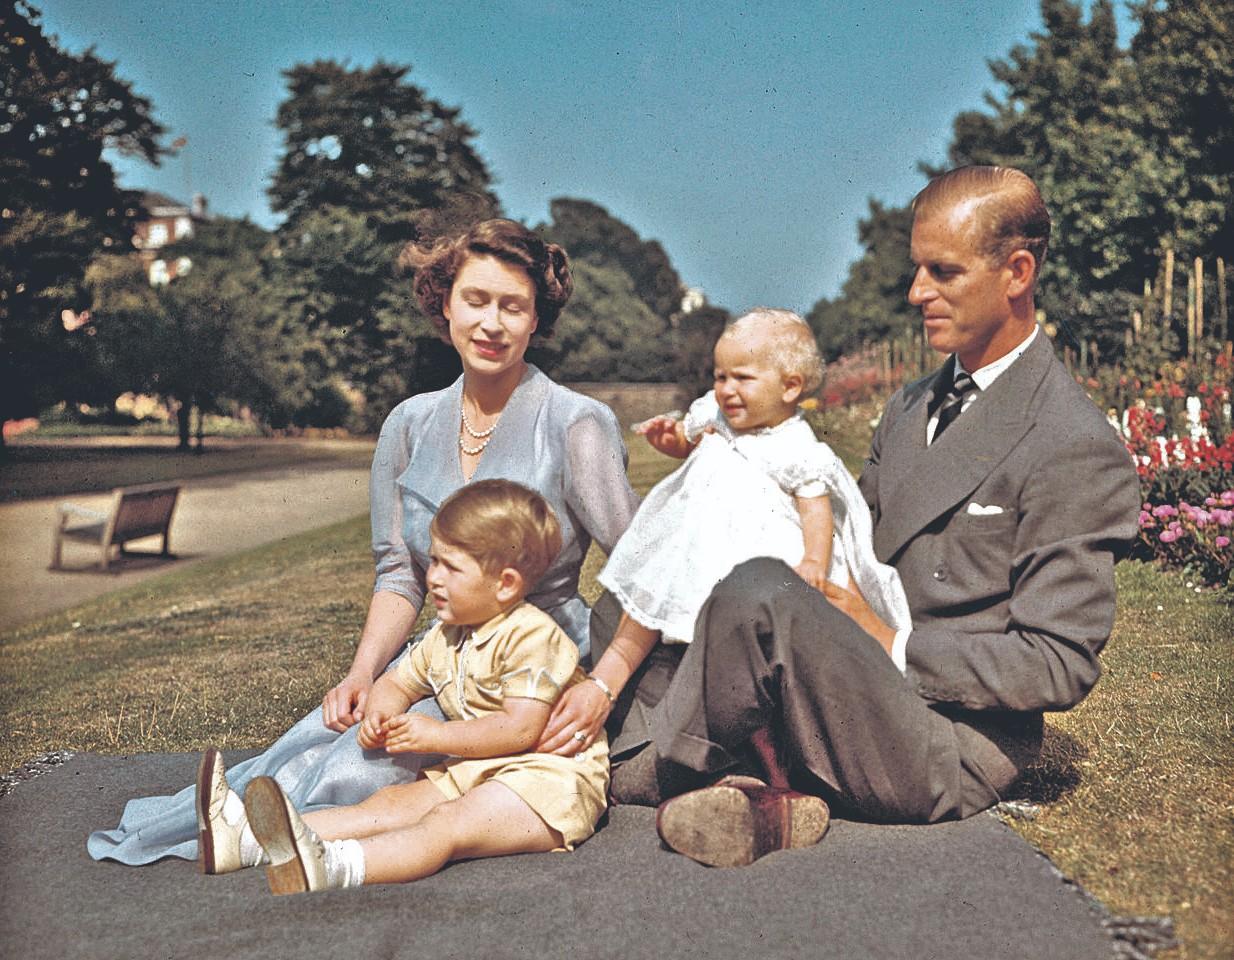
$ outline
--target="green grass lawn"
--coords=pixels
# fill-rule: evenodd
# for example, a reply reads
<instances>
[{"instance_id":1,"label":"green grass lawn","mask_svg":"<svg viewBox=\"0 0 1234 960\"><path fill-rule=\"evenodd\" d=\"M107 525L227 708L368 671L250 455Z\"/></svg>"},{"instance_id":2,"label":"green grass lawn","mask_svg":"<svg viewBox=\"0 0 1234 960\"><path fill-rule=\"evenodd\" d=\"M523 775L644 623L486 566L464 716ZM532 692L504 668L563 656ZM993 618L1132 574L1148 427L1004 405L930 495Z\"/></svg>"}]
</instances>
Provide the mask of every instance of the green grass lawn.
<instances>
[{"instance_id":1,"label":"green grass lawn","mask_svg":"<svg viewBox=\"0 0 1234 960\"><path fill-rule=\"evenodd\" d=\"M264 746L308 710L348 667L372 586L366 524L357 519L271 546L196 565L0 635L0 771L55 748L110 753L198 750L211 742L227 749ZM1127 562L1118 568L1120 603L1115 632L1103 658L1107 674L1080 709L1050 717L1046 753L1020 794L1041 805L1037 818L1013 826L1118 915L1173 915L1187 960L1230 956L1234 918L1234 817L1230 771L1234 766L1230 692L1234 687L1234 615L1227 594L1194 592L1183 577ZM673 463L632 443L631 477L642 491L670 469ZM594 577L602 558L594 550L584 571L584 594L595 597ZM854 467L859 444L845 458Z\"/></svg>"}]
</instances>

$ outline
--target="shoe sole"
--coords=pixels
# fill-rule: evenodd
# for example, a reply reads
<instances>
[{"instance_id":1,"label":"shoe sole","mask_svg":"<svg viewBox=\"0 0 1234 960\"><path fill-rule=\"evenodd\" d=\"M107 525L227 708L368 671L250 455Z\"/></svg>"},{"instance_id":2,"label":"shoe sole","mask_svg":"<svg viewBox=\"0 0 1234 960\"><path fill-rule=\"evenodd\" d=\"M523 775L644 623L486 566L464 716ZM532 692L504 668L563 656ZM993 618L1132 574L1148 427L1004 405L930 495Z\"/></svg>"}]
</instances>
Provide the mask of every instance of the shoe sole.
<instances>
[{"instance_id":1,"label":"shoe sole","mask_svg":"<svg viewBox=\"0 0 1234 960\"><path fill-rule=\"evenodd\" d=\"M212 832L208 817L211 787L214 781L216 768L222 761L220 752L215 747L209 747L203 754L199 763L196 782L196 810L199 848L198 867L203 874L212 875L216 873L216 865Z\"/></svg>"},{"instance_id":2,"label":"shoe sole","mask_svg":"<svg viewBox=\"0 0 1234 960\"><path fill-rule=\"evenodd\" d=\"M271 861L266 870L267 881L272 894L283 895L309 892L310 885L295 842L293 827L287 811L284 795L274 780L268 777L257 777L247 787L244 800L250 826L257 840Z\"/></svg>"},{"instance_id":3,"label":"shoe sole","mask_svg":"<svg viewBox=\"0 0 1234 960\"><path fill-rule=\"evenodd\" d=\"M662 807L657 816L657 828L662 839L670 848L708 866L731 867L748 865L768 853L784 849L798 849L814 845L821 840L829 825L829 809L820 798L799 794L785 801L788 805L787 825L767 807L760 807L742 790L734 786L718 785L674 798Z\"/></svg>"}]
</instances>

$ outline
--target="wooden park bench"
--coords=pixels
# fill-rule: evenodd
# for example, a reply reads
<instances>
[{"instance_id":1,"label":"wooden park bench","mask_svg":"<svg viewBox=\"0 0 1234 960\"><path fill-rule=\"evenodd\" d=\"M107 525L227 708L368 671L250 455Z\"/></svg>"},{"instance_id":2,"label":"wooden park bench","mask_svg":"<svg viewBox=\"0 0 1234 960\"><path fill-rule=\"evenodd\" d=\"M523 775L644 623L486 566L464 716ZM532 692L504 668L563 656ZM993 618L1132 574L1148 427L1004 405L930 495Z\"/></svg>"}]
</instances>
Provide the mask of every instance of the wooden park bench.
<instances>
[{"instance_id":1,"label":"wooden park bench","mask_svg":"<svg viewBox=\"0 0 1234 960\"><path fill-rule=\"evenodd\" d=\"M58 504L51 568L60 569L63 540L69 539L99 546L103 552L98 567L104 571L108 570L113 545L118 545L122 554L126 553L126 542L153 536L162 535L162 556L169 556L169 529L180 489L178 484L158 483L114 489L111 509L105 513L66 503ZM73 517L80 518L86 522L70 525Z\"/></svg>"}]
</instances>

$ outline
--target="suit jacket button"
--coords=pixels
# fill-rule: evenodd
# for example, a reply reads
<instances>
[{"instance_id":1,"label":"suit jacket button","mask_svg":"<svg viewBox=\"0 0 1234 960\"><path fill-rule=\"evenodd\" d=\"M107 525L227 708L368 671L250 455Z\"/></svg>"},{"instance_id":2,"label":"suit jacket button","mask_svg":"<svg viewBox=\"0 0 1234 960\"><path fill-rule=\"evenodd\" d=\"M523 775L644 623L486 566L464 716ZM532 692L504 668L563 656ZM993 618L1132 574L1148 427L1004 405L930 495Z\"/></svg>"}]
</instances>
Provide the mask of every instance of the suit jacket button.
<instances>
[{"instance_id":1,"label":"suit jacket button","mask_svg":"<svg viewBox=\"0 0 1234 960\"><path fill-rule=\"evenodd\" d=\"M940 581L946 580L948 576L948 571L946 566L941 566L935 570L932 575L935 580Z\"/></svg>"}]
</instances>

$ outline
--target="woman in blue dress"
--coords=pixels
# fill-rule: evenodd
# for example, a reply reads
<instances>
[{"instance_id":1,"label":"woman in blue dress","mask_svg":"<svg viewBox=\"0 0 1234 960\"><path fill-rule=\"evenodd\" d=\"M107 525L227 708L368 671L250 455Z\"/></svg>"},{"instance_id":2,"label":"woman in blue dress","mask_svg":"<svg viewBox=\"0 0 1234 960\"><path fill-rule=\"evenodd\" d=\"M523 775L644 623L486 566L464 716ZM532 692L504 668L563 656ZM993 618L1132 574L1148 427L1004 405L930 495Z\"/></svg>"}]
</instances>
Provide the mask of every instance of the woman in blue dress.
<instances>
[{"instance_id":1,"label":"woman in blue dress","mask_svg":"<svg viewBox=\"0 0 1234 960\"><path fill-rule=\"evenodd\" d=\"M354 737L371 685L405 647L424 599L431 517L445 497L474 478L497 477L517 481L543 494L557 513L563 533L563 550L527 599L549 613L579 646L585 661L588 650L588 610L577 591L581 564L593 539L607 553L628 525L638 504L625 476L626 454L617 420L606 406L559 386L523 358L533 334L548 336L573 287L565 251L509 220L490 220L477 224L461 236L405 250L403 263L416 269L414 289L422 309L461 356L463 375L445 390L414 396L396 407L383 426L373 460L370 485L372 540L376 569L374 594L350 670L317 707L264 752L226 771L231 787L242 794L249 779L259 775L273 776L300 812L358 802L385 785L414 779L430 758L362 751ZM175 795L129 800L117 829L93 832L88 841L89 855L135 865L171 856L194 860L198 852L194 788L190 785ZM555 748L571 754L592 738L607 715L611 694L599 680L593 691L554 717Z\"/></svg>"}]
</instances>

